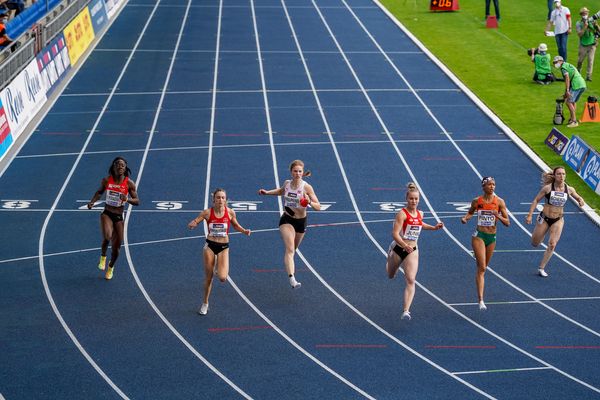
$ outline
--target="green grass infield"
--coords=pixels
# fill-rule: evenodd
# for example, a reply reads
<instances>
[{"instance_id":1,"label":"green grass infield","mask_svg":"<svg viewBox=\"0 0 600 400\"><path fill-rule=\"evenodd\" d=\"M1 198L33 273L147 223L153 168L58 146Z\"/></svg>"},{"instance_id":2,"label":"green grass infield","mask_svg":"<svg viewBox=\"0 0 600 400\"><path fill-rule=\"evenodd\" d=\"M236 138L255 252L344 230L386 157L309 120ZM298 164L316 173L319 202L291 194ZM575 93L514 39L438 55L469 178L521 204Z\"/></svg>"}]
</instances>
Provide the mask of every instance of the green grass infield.
<instances>
[{"instance_id":1,"label":"green grass infield","mask_svg":"<svg viewBox=\"0 0 600 400\"><path fill-rule=\"evenodd\" d=\"M555 99L564 95L564 82L558 82L548 85L539 85L532 81L534 67L526 52L528 48L536 47L545 42L552 57L558 54L554 38L544 36L548 11L546 1L538 0L499 0L501 17L498 29L486 29L485 12L485 0L459 0L460 10L452 12L429 12L429 0L380 0L383 5L460 79L480 99L536 153L550 166L566 165L561 158L543 143L553 126L552 121L555 109ZM568 40L568 61L576 66L577 60L579 39L575 31L575 22L580 19L579 10L586 5L592 14L600 10L599 0L581 1L564 0L562 4L571 10L573 21L573 31ZM574 133L600 152L600 123L581 123L577 128L566 128L566 123L556 128L569 138ZM600 197L567 166L568 181L595 211L600 212ZM596 54L595 67L591 82L587 82L587 89L578 103L577 116L581 118L585 101L589 95L600 96L600 49ZM536 182L531 182L531 198L538 192ZM568 111L565 105L564 114L568 120ZM584 61L583 70L588 64Z\"/></svg>"}]
</instances>

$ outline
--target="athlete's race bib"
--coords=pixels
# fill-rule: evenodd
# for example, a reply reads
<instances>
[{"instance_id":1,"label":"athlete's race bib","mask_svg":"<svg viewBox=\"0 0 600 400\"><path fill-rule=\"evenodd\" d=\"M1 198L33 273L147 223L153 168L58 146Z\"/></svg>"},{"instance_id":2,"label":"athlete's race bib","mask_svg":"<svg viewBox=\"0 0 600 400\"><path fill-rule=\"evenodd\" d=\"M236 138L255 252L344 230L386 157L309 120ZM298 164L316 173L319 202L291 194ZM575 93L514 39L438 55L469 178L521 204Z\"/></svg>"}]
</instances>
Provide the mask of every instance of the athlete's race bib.
<instances>
[{"instance_id":1,"label":"athlete's race bib","mask_svg":"<svg viewBox=\"0 0 600 400\"><path fill-rule=\"evenodd\" d=\"M478 210L478 216L477 225L479 226L486 227L490 227L495 226L496 222L496 218L491 210Z\"/></svg>"},{"instance_id":2,"label":"athlete's race bib","mask_svg":"<svg viewBox=\"0 0 600 400\"><path fill-rule=\"evenodd\" d=\"M549 204L553 206L562 207L566 204L567 198L567 193L565 192L551 191L550 193Z\"/></svg>"},{"instance_id":3,"label":"athlete's race bib","mask_svg":"<svg viewBox=\"0 0 600 400\"><path fill-rule=\"evenodd\" d=\"M121 193L116 191L108 190L107 189L106 196L106 204L110 206L116 207L120 207L125 203L121 199Z\"/></svg>"},{"instance_id":4,"label":"athlete's race bib","mask_svg":"<svg viewBox=\"0 0 600 400\"><path fill-rule=\"evenodd\" d=\"M210 223L209 226L210 236L215 237L227 237L227 224L223 223Z\"/></svg>"},{"instance_id":5,"label":"athlete's race bib","mask_svg":"<svg viewBox=\"0 0 600 400\"><path fill-rule=\"evenodd\" d=\"M417 241L419 237L422 227L421 225L407 225L406 228L405 232L403 236L403 239L413 241Z\"/></svg>"},{"instance_id":6,"label":"athlete's race bib","mask_svg":"<svg viewBox=\"0 0 600 400\"><path fill-rule=\"evenodd\" d=\"M300 207L299 203L300 199L297 193L292 192L288 192L284 197L284 206L294 208L300 208Z\"/></svg>"}]
</instances>

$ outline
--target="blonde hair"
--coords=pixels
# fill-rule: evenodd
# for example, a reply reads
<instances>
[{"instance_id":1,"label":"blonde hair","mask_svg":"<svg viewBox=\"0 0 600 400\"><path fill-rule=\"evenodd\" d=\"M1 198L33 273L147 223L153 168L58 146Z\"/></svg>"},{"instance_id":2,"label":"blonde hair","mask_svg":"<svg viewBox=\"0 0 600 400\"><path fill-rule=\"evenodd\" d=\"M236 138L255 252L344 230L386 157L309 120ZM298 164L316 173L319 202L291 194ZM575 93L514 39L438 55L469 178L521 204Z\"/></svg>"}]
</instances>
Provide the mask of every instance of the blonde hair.
<instances>
[{"instance_id":1,"label":"blonde hair","mask_svg":"<svg viewBox=\"0 0 600 400\"><path fill-rule=\"evenodd\" d=\"M289 170L292 171L294 167L299 166L301 166L304 170L304 162L300 160L295 160L293 161L292 161L289 167ZM308 177L312 175L311 171L304 171L303 174L304 177Z\"/></svg>"},{"instance_id":2,"label":"blonde hair","mask_svg":"<svg viewBox=\"0 0 600 400\"><path fill-rule=\"evenodd\" d=\"M406 198L408 199L408 195L411 193L415 193L415 192L420 195L419 189L418 188L415 183L411 182L409 182L406 187L408 187L407 188Z\"/></svg>"},{"instance_id":3,"label":"blonde hair","mask_svg":"<svg viewBox=\"0 0 600 400\"><path fill-rule=\"evenodd\" d=\"M553 168L551 172L543 172L542 175L542 185L544 186L555 182L555 174L557 170L562 169L566 171L565 167L561 166L557 166Z\"/></svg>"}]
</instances>

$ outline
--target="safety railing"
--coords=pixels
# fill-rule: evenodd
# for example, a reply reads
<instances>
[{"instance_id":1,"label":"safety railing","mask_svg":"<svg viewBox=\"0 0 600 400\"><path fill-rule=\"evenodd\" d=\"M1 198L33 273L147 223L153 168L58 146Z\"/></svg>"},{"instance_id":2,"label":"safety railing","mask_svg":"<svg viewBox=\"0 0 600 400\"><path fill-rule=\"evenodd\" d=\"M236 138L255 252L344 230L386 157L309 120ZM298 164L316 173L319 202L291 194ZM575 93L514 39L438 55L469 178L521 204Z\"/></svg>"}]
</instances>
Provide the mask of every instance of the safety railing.
<instances>
[{"instance_id":1,"label":"safety railing","mask_svg":"<svg viewBox=\"0 0 600 400\"><path fill-rule=\"evenodd\" d=\"M44 47L65 28L68 23L88 4L90 0L65 0L53 9L43 18L29 30L18 38L14 40L12 44L0 51L0 90L9 84L12 80L35 56L40 49Z\"/></svg>"}]
</instances>

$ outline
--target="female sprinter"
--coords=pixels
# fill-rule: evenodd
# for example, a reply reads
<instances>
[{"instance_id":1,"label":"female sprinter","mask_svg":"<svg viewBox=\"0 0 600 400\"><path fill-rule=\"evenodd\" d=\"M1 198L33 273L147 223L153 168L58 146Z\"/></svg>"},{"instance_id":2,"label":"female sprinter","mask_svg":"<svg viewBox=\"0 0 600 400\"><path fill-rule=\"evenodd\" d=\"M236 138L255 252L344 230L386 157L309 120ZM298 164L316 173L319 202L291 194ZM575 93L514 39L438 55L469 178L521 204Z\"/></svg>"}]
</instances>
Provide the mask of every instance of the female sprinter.
<instances>
[{"instance_id":1,"label":"female sprinter","mask_svg":"<svg viewBox=\"0 0 600 400\"><path fill-rule=\"evenodd\" d=\"M229 228L231 224L235 230L248 236L251 234L251 230L242 228L238 222L234 210L230 209L226 207L226 193L224 189L218 188L213 193L213 207L203 210L196 218L189 222L188 227L192 229L196 228L202 221L206 221L208 229L207 239L203 251L204 268L205 274L203 303L198 311L199 315L206 315L208 311L208 301L212 286L213 273L215 272L221 282L225 282L228 276L229 268Z\"/></svg>"},{"instance_id":2,"label":"female sprinter","mask_svg":"<svg viewBox=\"0 0 600 400\"><path fill-rule=\"evenodd\" d=\"M407 186L407 192L406 196L407 206L397 213L393 226L392 234L393 240L389 246L387 258L386 268L389 280L394 278L401 264L403 264L406 284L404 294L404 308L401 318L411 320L410 308L415 292L415 282L418 269L419 257L419 253L416 244L422 229L427 230L437 230L442 229L444 225L440 222L433 226L423 222L423 213L417 209L420 197L420 193L415 184L411 182Z\"/></svg>"},{"instance_id":3,"label":"female sprinter","mask_svg":"<svg viewBox=\"0 0 600 400\"><path fill-rule=\"evenodd\" d=\"M306 208L309 206L318 211L322 208L315 193L311 185L305 182L302 178L311 175L310 171L304 171L304 163L300 160L294 160L290 165L290 170L292 179L284 182L282 187L270 190L260 189L258 193L261 195L270 195L283 196L285 210L279 221L279 228L285 248L284 263L292 288L299 288L302 284L296 281L294 274L295 272L294 255L302 240L306 231L307 221L307 212Z\"/></svg>"},{"instance_id":4,"label":"female sprinter","mask_svg":"<svg viewBox=\"0 0 600 400\"><path fill-rule=\"evenodd\" d=\"M108 280L112 279L113 275L114 266L118 258L123 237L124 231L124 223L123 216L125 202L136 206L140 204L135 183L129 177L131 172L127 165L127 161L121 157L116 157L113 161L108 171L110 175L102 179L100 187L87 205L88 209L92 208L106 190L105 208L100 217L100 224L103 237L101 248L101 255L98 267L101 271L106 269L105 278ZM108 270L106 267L106 255L109 242L112 242L111 258L108 265Z\"/></svg>"},{"instance_id":5,"label":"female sprinter","mask_svg":"<svg viewBox=\"0 0 600 400\"><path fill-rule=\"evenodd\" d=\"M481 183L484 195L474 198L466 215L461 218L461 223L466 224L473 216L477 210L477 227L472 236L471 242L477 265L476 282L478 295L479 307L481 311L488 310L483 300L484 294L484 274L493 254L496 243L496 224L498 219L508 228L510 222L504 200L494 194L495 186L495 181L493 177L484 177Z\"/></svg>"},{"instance_id":6,"label":"female sprinter","mask_svg":"<svg viewBox=\"0 0 600 400\"><path fill-rule=\"evenodd\" d=\"M540 200L545 197L546 201L541 212L537 218L537 222L532 234L532 246L537 247L543 240L549 231L549 237L548 244L539 266L538 272L540 276L547 277L548 275L545 270L546 265L553 254L555 248L560 238L564 224L563 214L565 205L569 196L575 198L581 207L585 204L583 200L576 192L574 188L567 186L565 181L566 175L566 171L564 167L560 166L554 168L552 172L542 173L542 188L533 201L528 214L525 220L527 224L531 224L532 220L532 215L536 207Z\"/></svg>"}]
</instances>

